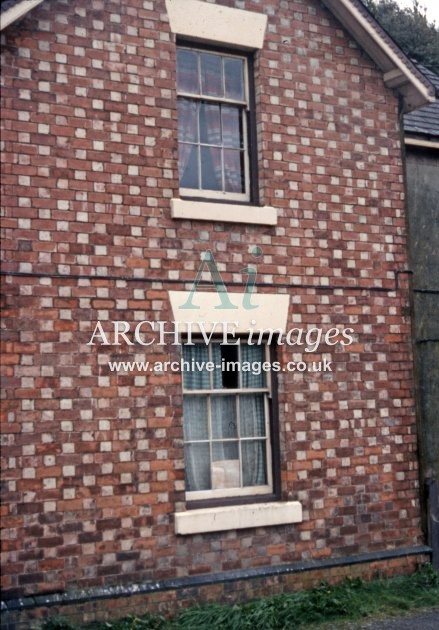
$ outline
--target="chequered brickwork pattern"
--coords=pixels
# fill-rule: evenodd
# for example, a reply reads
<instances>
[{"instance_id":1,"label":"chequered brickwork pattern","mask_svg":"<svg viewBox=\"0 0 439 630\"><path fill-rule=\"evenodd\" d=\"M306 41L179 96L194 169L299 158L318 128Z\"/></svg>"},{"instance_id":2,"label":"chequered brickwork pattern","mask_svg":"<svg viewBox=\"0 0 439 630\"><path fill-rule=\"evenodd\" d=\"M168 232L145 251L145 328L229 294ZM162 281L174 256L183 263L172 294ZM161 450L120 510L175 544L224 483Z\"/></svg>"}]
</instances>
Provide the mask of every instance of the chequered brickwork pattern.
<instances>
[{"instance_id":1,"label":"chequered brickwork pattern","mask_svg":"<svg viewBox=\"0 0 439 630\"><path fill-rule=\"evenodd\" d=\"M175 78L175 38L169 31L164 0L49 0L3 34L3 270L12 273L4 281L3 506L3 587L9 596L79 587L106 585L265 565L417 544L420 540L412 360L407 285L394 292L394 270L407 268L403 184L397 97L384 87L381 74L317 0L221 2L228 5L268 13L268 29L264 46L255 61L261 203L278 208L277 227L172 220L169 200L178 195ZM326 374L280 374L279 381L282 499L300 499L304 509L303 524L183 537L174 536L173 512L185 508L180 374L110 374L108 359L166 360L180 356L176 346L98 348L86 345L98 319L109 329L112 321L172 320L167 291L189 287L205 250L212 249L225 282L246 282L242 269L255 263L264 291L291 293L290 327L353 327L356 341L348 348L323 347L312 359L330 355L336 370ZM282 360L301 360L297 347L278 349ZM253 246L260 245L263 255L255 261ZM316 288L293 288L302 283Z\"/></svg>"}]
</instances>

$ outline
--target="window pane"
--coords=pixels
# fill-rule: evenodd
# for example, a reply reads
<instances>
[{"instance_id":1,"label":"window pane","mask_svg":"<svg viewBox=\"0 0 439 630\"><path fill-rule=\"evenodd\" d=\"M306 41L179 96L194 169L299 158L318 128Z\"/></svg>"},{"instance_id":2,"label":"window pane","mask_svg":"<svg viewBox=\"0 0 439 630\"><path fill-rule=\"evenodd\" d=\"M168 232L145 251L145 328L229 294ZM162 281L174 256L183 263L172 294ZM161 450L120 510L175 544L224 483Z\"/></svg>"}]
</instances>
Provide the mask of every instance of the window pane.
<instances>
[{"instance_id":1,"label":"window pane","mask_svg":"<svg viewBox=\"0 0 439 630\"><path fill-rule=\"evenodd\" d=\"M213 389L222 389L223 386L222 381L221 359L222 356L221 351L222 346L218 343L214 343L211 348L212 350L212 361L215 366L215 368L212 374L213 379Z\"/></svg>"},{"instance_id":2,"label":"window pane","mask_svg":"<svg viewBox=\"0 0 439 630\"><path fill-rule=\"evenodd\" d=\"M212 438L232 438L237 437L236 399L236 396L212 396L211 401L212 427Z\"/></svg>"},{"instance_id":3,"label":"window pane","mask_svg":"<svg viewBox=\"0 0 439 630\"><path fill-rule=\"evenodd\" d=\"M244 161L242 152L238 150L226 149L224 151L224 164L225 186L225 191L239 193L244 192Z\"/></svg>"},{"instance_id":4,"label":"window pane","mask_svg":"<svg viewBox=\"0 0 439 630\"><path fill-rule=\"evenodd\" d=\"M191 396L185 395L183 401L184 433L184 439L187 441L208 439L208 423L207 402L207 398L203 396Z\"/></svg>"},{"instance_id":5,"label":"window pane","mask_svg":"<svg viewBox=\"0 0 439 630\"><path fill-rule=\"evenodd\" d=\"M207 53L200 53L201 63L201 89L203 95L210 96L223 96L222 65L221 56Z\"/></svg>"},{"instance_id":6,"label":"window pane","mask_svg":"<svg viewBox=\"0 0 439 630\"><path fill-rule=\"evenodd\" d=\"M212 445L212 462L227 460L232 460L239 459L239 454L238 441L225 441L221 442L214 442Z\"/></svg>"},{"instance_id":7,"label":"window pane","mask_svg":"<svg viewBox=\"0 0 439 630\"><path fill-rule=\"evenodd\" d=\"M241 112L239 107L222 106L222 133L223 145L226 147L239 148L243 147L242 118Z\"/></svg>"},{"instance_id":8,"label":"window pane","mask_svg":"<svg viewBox=\"0 0 439 630\"><path fill-rule=\"evenodd\" d=\"M244 100L245 97L244 92L244 75L243 71L244 67L243 60L231 58L225 58L224 61L225 85L225 93L226 97L238 100Z\"/></svg>"},{"instance_id":9,"label":"window pane","mask_svg":"<svg viewBox=\"0 0 439 630\"><path fill-rule=\"evenodd\" d=\"M265 358L265 345L225 345L215 342L208 346L200 342L193 346L184 345L182 349L184 387L183 408L186 478L186 491L191 492L210 490L225 490L216 494L228 496L227 489L268 485L267 449L270 445L267 421L267 392L255 392L252 388L260 387L266 388L267 375L259 369ZM241 371L216 369L211 375L201 364L210 361L221 367L221 361L240 365ZM235 394L227 389L231 387L238 390ZM197 394L192 393L194 389L203 390ZM252 371L242 371L246 367L251 367ZM204 391L213 388L213 392Z\"/></svg>"},{"instance_id":10,"label":"window pane","mask_svg":"<svg viewBox=\"0 0 439 630\"><path fill-rule=\"evenodd\" d=\"M199 146L188 144L179 144L179 163L180 185L185 188L199 188L198 164L199 160Z\"/></svg>"},{"instance_id":11,"label":"window pane","mask_svg":"<svg viewBox=\"0 0 439 630\"><path fill-rule=\"evenodd\" d=\"M242 461L243 486L265 485L267 483L266 466L266 462L265 441L261 440L253 441L244 441L241 443Z\"/></svg>"},{"instance_id":12,"label":"window pane","mask_svg":"<svg viewBox=\"0 0 439 630\"><path fill-rule=\"evenodd\" d=\"M190 491L210 489L211 485L209 444L185 444L185 450L186 491Z\"/></svg>"},{"instance_id":13,"label":"window pane","mask_svg":"<svg viewBox=\"0 0 439 630\"><path fill-rule=\"evenodd\" d=\"M197 109L197 102L185 99L178 99L178 135L179 141L188 142L198 142L198 132Z\"/></svg>"},{"instance_id":14,"label":"window pane","mask_svg":"<svg viewBox=\"0 0 439 630\"><path fill-rule=\"evenodd\" d=\"M216 489L233 488L240 487L240 464L239 459L226 459L212 462L211 476L212 478L212 488Z\"/></svg>"},{"instance_id":15,"label":"window pane","mask_svg":"<svg viewBox=\"0 0 439 630\"><path fill-rule=\"evenodd\" d=\"M215 365L215 370L213 373L213 387L216 389L235 389L239 387L239 374L238 351L237 346L231 345L223 345L215 344L212 349L212 359ZM220 368L224 366L223 370Z\"/></svg>"},{"instance_id":16,"label":"window pane","mask_svg":"<svg viewBox=\"0 0 439 630\"><path fill-rule=\"evenodd\" d=\"M251 370L242 370L242 388L261 388L266 387L266 374L262 369L262 365L265 360L265 346L261 345L256 345L252 346L246 345L242 345L242 362L246 364L242 368L251 368Z\"/></svg>"},{"instance_id":17,"label":"window pane","mask_svg":"<svg viewBox=\"0 0 439 630\"><path fill-rule=\"evenodd\" d=\"M191 346L187 345L183 346L183 360L190 365L184 365L183 376L183 380L184 388L189 390L202 389L210 389L210 380L208 370L198 369L203 362L204 364L209 360L208 355L208 347L203 344L196 344L198 345ZM197 367L197 361L199 365Z\"/></svg>"},{"instance_id":18,"label":"window pane","mask_svg":"<svg viewBox=\"0 0 439 630\"><path fill-rule=\"evenodd\" d=\"M190 93L199 94L198 53L189 50L181 49L177 49L177 91Z\"/></svg>"},{"instance_id":19,"label":"window pane","mask_svg":"<svg viewBox=\"0 0 439 630\"><path fill-rule=\"evenodd\" d=\"M241 437L252 437L265 436L265 415L264 394L240 395L240 433Z\"/></svg>"},{"instance_id":20,"label":"window pane","mask_svg":"<svg viewBox=\"0 0 439 630\"><path fill-rule=\"evenodd\" d=\"M222 169L221 148L201 147L201 153L202 189L215 190L222 190Z\"/></svg>"},{"instance_id":21,"label":"window pane","mask_svg":"<svg viewBox=\"0 0 439 630\"><path fill-rule=\"evenodd\" d=\"M220 105L202 103L200 106L200 139L201 143L221 145L221 128Z\"/></svg>"},{"instance_id":22,"label":"window pane","mask_svg":"<svg viewBox=\"0 0 439 630\"><path fill-rule=\"evenodd\" d=\"M238 442L215 442L212 446L212 488L215 489L221 488L240 487L240 474L239 451Z\"/></svg>"}]
</instances>

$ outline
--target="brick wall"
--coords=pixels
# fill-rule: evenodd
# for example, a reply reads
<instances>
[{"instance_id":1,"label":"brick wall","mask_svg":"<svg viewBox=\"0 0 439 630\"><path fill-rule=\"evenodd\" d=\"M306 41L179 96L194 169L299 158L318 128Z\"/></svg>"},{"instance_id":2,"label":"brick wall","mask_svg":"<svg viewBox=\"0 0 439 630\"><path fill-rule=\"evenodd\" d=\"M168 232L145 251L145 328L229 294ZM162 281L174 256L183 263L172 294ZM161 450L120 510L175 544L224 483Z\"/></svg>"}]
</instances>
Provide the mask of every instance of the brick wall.
<instances>
[{"instance_id":1,"label":"brick wall","mask_svg":"<svg viewBox=\"0 0 439 630\"><path fill-rule=\"evenodd\" d=\"M149 613L171 616L188 607L203 603L222 602L231 605L244 602L252 599L311 588L325 581L336 584L348 579L374 579L390 577L403 573L409 574L415 571L419 565L428 560L428 556L421 555L416 558L408 557L353 566L311 571L298 574L277 575L269 577L237 580L182 589L169 589L147 594L134 594L130 596L79 602L74 604L59 604L49 607L42 602L31 609L4 611L2 629L7 630L28 630L30 625L34 626L49 617L60 617L80 624L115 620L133 615Z\"/></svg>"},{"instance_id":2,"label":"brick wall","mask_svg":"<svg viewBox=\"0 0 439 630\"><path fill-rule=\"evenodd\" d=\"M164 1L49 0L3 34L3 256L4 376L3 424L4 502L3 588L9 596L92 586L110 585L410 546L420 541L412 364L407 286L394 291L394 270L407 267L402 169L397 97L384 87L381 74L318 1L222 2L228 5L268 13L268 28L263 50L255 57L261 202L278 208L278 226L268 227L171 219L170 199L178 195L174 36L169 32ZM225 282L246 282L240 269L255 262L251 252L256 243L264 252L257 266L261 291L291 293L290 326L353 327L355 344L340 350L325 346L320 351L330 353L336 369L332 374L281 374L279 380L282 498L301 500L305 512L302 524L176 538L172 514L185 506L180 375L111 374L107 364L110 358L145 358L143 347L100 348L86 345L97 321L172 319L167 292L193 280L203 252L212 249ZM167 346L148 350L148 360L178 358L178 348ZM280 350L281 360L295 360L295 348Z\"/></svg>"}]
</instances>

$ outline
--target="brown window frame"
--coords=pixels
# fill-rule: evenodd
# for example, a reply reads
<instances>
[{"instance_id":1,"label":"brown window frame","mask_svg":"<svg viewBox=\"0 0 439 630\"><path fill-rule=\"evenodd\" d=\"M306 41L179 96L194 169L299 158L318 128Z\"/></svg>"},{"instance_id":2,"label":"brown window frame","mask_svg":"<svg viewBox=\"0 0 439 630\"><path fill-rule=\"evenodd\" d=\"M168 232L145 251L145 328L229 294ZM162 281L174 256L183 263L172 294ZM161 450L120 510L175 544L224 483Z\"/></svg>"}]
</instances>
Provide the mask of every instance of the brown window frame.
<instances>
[{"instance_id":1,"label":"brown window frame","mask_svg":"<svg viewBox=\"0 0 439 630\"><path fill-rule=\"evenodd\" d=\"M248 161L248 170L247 175L248 179L249 199L238 201L227 196L227 192L223 197L219 198L209 195L210 191L201 189L195 193L196 189L192 189L190 193L180 193L181 198L186 200L203 201L207 201L210 203L220 203L246 205L260 205L258 167L257 134L256 105L254 71L254 54L247 51L231 48L201 44L183 39L177 38L176 45L177 49L191 49L202 52L210 52L228 56L240 57L245 59L247 70L246 75L247 97L248 105L246 113L246 126ZM179 97L178 88L177 90L177 100Z\"/></svg>"},{"instance_id":2,"label":"brown window frame","mask_svg":"<svg viewBox=\"0 0 439 630\"><path fill-rule=\"evenodd\" d=\"M267 383L269 382L270 395L268 397L269 408L268 415L269 437L271 456L271 491L259 494L254 494L250 493L245 495L208 497L198 499L194 498L186 498L186 505L187 509L196 509L234 505L239 505L279 501L281 498L281 458L279 429L278 396L278 374L272 370L267 373ZM276 362L276 348L272 345L266 344L270 363ZM191 390L183 391L183 395L187 394ZM218 340L212 339L212 342L218 342Z\"/></svg>"}]
</instances>

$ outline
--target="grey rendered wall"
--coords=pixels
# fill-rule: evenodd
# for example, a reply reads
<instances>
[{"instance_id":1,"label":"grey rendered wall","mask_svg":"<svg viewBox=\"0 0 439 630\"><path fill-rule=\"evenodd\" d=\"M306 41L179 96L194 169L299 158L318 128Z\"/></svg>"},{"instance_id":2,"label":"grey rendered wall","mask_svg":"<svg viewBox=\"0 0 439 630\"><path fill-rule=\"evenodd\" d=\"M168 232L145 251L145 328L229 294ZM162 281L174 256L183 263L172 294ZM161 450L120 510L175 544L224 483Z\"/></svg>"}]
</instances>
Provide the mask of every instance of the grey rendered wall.
<instances>
[{"instance_id":1,"label":"grey rendered wall","mask_svg":"<svg viewBox=\"0 0 439 630\"><path fill-rule=\"evenodd\" d=\"M419 426L419 442L422 479L428 483L427 491L429 543L434 547L434 564L438 561L439 540L438 513L439 464L439 151L431 152L416 150L409 150L406 161L407 175L408 214L411 267L413 271L414 305L414 320L416 349Z\"/></svg>"}]
</instances>

